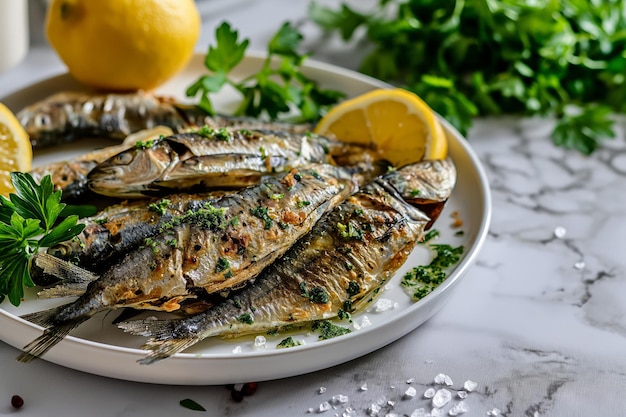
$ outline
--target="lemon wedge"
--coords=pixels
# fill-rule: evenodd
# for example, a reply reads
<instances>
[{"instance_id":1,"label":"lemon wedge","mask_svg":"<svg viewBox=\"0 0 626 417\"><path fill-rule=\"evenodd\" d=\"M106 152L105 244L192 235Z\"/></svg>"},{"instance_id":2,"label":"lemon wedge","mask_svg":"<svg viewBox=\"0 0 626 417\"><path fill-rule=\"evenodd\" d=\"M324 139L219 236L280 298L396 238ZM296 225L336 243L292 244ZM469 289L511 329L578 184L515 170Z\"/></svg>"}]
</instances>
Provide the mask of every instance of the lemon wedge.
<instances>
[{"instance_id":1,"label":"lemon wedge","mask_svg":"<svg viewBox=\"0 0 626 417\"><path fill-rule=\"evenodd\" d=\"M0 103L0 195L7 196L14 191L10 176L10 172L17 171L26 172L31 170L32 162L32 149L28 135L14 115L6 106Z\"/></svg>"},{"instance_id":2,"label":"lemon wedge","mask_svg":"<svg viewBox=\"0 0 626 417\"><path fill-rule=\"evenodd\" d=\"M447 137L437 117L430 107L416 95L404 89L378 89L343 102L332 108L316 126L315 133L335 138L344 142L362 144L377 150L381 155L395 166L399 167L425 159L443 159L447 156L448 146Z\"/></svg>"}]
</instances>

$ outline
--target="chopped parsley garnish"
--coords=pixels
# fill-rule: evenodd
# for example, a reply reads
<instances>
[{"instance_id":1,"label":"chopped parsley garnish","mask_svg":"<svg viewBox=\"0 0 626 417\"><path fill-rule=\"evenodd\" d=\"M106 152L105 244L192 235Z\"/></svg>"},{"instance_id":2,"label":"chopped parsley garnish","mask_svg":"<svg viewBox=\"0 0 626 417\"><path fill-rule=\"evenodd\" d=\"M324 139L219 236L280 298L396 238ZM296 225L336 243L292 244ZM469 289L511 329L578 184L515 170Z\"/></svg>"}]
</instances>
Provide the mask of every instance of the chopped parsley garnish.
<instances>
[{"instance_id":1,"label":"chopped parsley garnish","mask_svg":"<svg viewBox=\"0 0 626 417\"><path fill-rule=\"evenodd\" d=\"M422 192L418 189L412 189L410 192L411 197L415 197L420 195L421 193Z\"/></svg>"},{"instance_id":2,"label":"chopped parsley garnish","mask_svg":"<svg viewBox=\"0 0 626 417\"><path fill-rule=\"evenodd\" d=\"M322 304L328 303L330 299L328 293L324 287L318 286L311 289L308 294L309 298L313 303Z\"/></svg>"},{"instance_id":3,"label":"chopped parsley garnish","mask_svg":"<svg viewBox=\"0 0 626 417\"><path fill-rule=\"evenodd\" d=\"M347 223L349 224L345 225L342 223L336 223L336 227L341 237L346 240L363 240L364 234L363 230L355 226L350 222Z\"/></svg>"},{"instance_id":4,"label":"chopped parsley garnish","mask_svg":"<svg viewBox=\"0 0 626 417\"><path fill-rule=\"evenodd\" d=\"M329 339L346 334L350 333L352 331L350 329L335 325L331 321L327 320L315 321L312 326L312 330L319 333L319 339L325 340Z\"/></svg>"},{"instance_id":5,"label":"chopped parsley garnish","mask_svg":"<svg viewBox=\"0 0 626 417\"><path fill-rule=\"evenodd\" d=\"M153 147L157 142L157 140L151 139L153 140L141 141L137 141L135 144L135 149L140 150L149 149Z\"/></svg>"},{"instance_id":6,"label":"chopped parsley garnish","mask_svg":"<svg viewBox=\"0 0 626 417\"><path fill-rule=\"evenodd\" d=\"M216 272L221 272L226 270L230 268L230 265L229 260L223 257L219 257L216 264L215 271Z\"/></svg>"},{"instance_id":7,"label":"chopped parsley garnish","mask_svg":"<svg viewBox=\"0 0 626 417\"><path fill-rule=\"evenodd\" d=\"M163 199L159 201L154 203L150 203L148 207L149 209L150 210L155 212L161 215L165 214L165 212L170 203L170 199Z\"/></svg>"},{"instance_id":8,"label":"chopped parsley garnish","mask_svg":"<svg viewBox=\"0 0 626 417\"><path fill-rule=\"evenodd\" d=\"M263 220L264 224L264 229L269 229L273 226L273 221L271 217L269 216L267 208L259 206L259 207L252 209L250 209L250 214Z\"/></svg>"},{"instance_id":9,"label":"chopped parsley garnish","mask_svg":"<svg viewBox=\"0 0 626 417\"><path fill-rule=\"evenodd\" d=\"M104 217L104 218L96 219L92 220L95 221L93 222L99 225L103 225L108 222L108 218Z\"/></svg>"},{"instance_id":10,"label":"chopped parsley garnish","mask_svg":"<svg viewBox=\"0 0 626 417\"><path fill-rule=\"evenodd\" d=\"M424 238L421 243L426 243L433 239L439 237L440 233L437 229L430 229L424 236Z\"/></svg>"},{"instance_id":11,"label":"chopped parsley garnish","mask_svg":"<svg viewBox=\"0 0 626 417\"><path fill-rule=\"evenodd\" d=\"M282 199L283 197L284 199L284 194L282 193L273 193L275 194L270 194L269 197L270 199L275 200L277 201Z\"/></svg>"},{"instance_id":12,"label":"chopped parsley garnish","mask_svg":"<svg viewBox=\"0 0 626 417\"><path fill-rule=\"evenodd\" d=\"M348 285L347 292L350 297L352 297L359 294L361 290L360 285L357 281L350 281Z\"/></svg>"},{"instance_id":13,"label":"chopped parsley garnish","mask_svg":"<svg viewBox=\"0 0 626 417\"><path fill-rule=\"evenodd\" d=\"M226 225L225 222L225 208L214 208L208 201L203 207L197 210L187 211L180 219L180 221L189 223L201 227L201 228L215 231L224 229Z\"/></svg>"},{"instance_id":14,"label":"chopped parsley garnish","mask_svg":"<svg viewBox=\"0 0 626 417\"><path fill-rule=\"evenodd\" d=\"M244 324L253 324L254 321L252 315L249 313L245 313L236 318L238 321Z\"/></svg>"},{"instance_id":15,"label":"chopped parsley garnish","mask_svg":"<svg viewBox=\"0 0 626 417\"><path fill-rule=\"evenodd\" d=\"M195 130L194 133L207 138L214 139L227 142L233 138L233 134L227 129L222 127L218 129L212 128L206 125L205 125Z\"/></svg>"},{"instance_id":16,"label":"chopped parsley garnish","mask_svg":"<svg viewBox=\"0 0 626 417\"><path fill-rule=\"evenodd\" d=\"M302 200L297 202L297 207L299 208L303 208L310 205L311 203L310 201L306 200Z\"/></svg>"},{"instance_id":17,"label":"chopped parsley garnish","mask_svg":"<svg viewBox=\"0 0 626 417\"><path fill-rule=\"evenodd\" d=\"M276 348L282 349L285 348L289 348L301 345L301 341L297 341L291 336L288 337L282 340L277 344Z\"/></svg>"},{"instance_id":18,"label":"chopped parsley garnish","mask_svg":"<svg viewBox=\"0 0 626 417\"><path fill-rule=\"evenodd\" d=\"M413 268L402 278L401 283L406 289L412 291L411 297L415 300L419 300L430 293L447 278L446 269L459 261L464 250L464 246L453 247L446 244L436 244L429 247L435 251L436 255L428 265L421 265Z\"/></svg>"}]
</instances>

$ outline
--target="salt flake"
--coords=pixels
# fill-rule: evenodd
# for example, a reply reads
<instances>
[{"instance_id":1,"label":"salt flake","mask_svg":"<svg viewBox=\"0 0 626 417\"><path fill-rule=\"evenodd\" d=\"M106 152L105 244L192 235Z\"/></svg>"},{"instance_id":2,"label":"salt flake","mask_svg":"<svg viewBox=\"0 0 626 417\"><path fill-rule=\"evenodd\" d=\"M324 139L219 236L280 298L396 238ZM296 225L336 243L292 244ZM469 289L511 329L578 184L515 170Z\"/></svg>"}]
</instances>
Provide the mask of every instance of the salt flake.
<instances>
[{"instance_id":1,"label":"salt flake","mask_svg":"<svg viewBox=\"0 0 626 417\"><path fill-rule=\"evenodd\" d=\"M350 407L348 407L343 411L342 416L343 417L357 417L357 413L356 410L355 410Z\"/></svg>"},{"instance_id":2,"label":"salt flake","mask_svg":"<svg viewBox=\"0 0 626 417\"><path fill-rule=\"evenodd\" d=\"M319 413L323 413L328 411L332 408L329 402L325 401L319 405L317 412Z\"/></svg>"},{"instance_id":3,"label":"salt flake","mask_svg":"<svg viewBox=\"0 0 626 417\"><path fill-rule=\"evenodd\" d=\"M428 412L423 408L419 408L419 409L414 410L410 416L411 417L428 417L430 416Z\"/></svg>"},{"instance_id":4,"label":"salt flake","mask_svg":"<svg viewBox=\"0 0 626 417\"><path fill-rule=\"evenodd\" d=\"M458 391L457 394L458 398L463 399L467 398L468 392L466 391Z\"/></svg>"},{"instance_id":5,"label":"salt flake","mask_svg":"<svg viewBox=\"0 0 626 417\"><path fill-rule=\"evenodd\" d=\"M566 228L561 226L557 226L554 230L554 236L559 239L561 239L565 237L567 233L567 229Z\"/></svg>"},{"instance_id":6,"label":"salt flake","mask_svg":"<svg viewBox=\"0 0 626 417\"><path fill-rule=\"evenodd\" d=\"M322 386L318 389L318 393L321 394L325 393L326 391L326 387Z\"/></svg>"},{"instance_id":7,"label":"salt flake","mask_svg":"<svg viewBox=\"0 0 626 417\"><path fill-rule=\"evenodd\" d=\"M367 383L364 383L360 388L361 391L367 391L368 389Z\"/></svg>"},{"instance_id":8,"label":"salt flake","mask_svg":"<svg viewBox=\"0 0 626 417\"><path fill-rule=\"evenodd\" d=\"M404 392L403 399L411 399L415 397L417 393L417 392L415 388L411 386Z\"/></svg>"},{"instance_id":9,"label":"salt flake","mask_svg":"<svg viewBox=\"0 0 626 417\"><path fill-rule=\"evenodd\" d=\"M460 401L452 407L448 412L449 416L457 416L461 414L463 414L469 411L469 407L467 405L464 401Z\"/></svg>"},{"instance_id":10,"label":"salt flake","mask_svg":"<svg viewBox=\"0 0 626 417\"><path fill-rule=\"evenodd\" d=\"M264 336L258 335L260 336L256 336L254 342L254 348L260 350L265 349L266 345L266 339Z\"/></svg>"},{"instance_id":11,"label":"salt flake","mask_svg":"<svg viewBox=\"0 0 626 417\"><path fill-rule=\"evenodd\" d=\"M584 269L586 265L584 261L580 260L582 261L579 261L574 264L574 268L578 270L582 270Z\"/></svg>"},{"instance_id":12,"label":"salt flake","mask_svg":"<svg viewBox=\"0 0 626 417\"><path fill-rule=\"evenodd\" d=\"M238 354L242 352L242 347L238 345L238 346L235 347L232 351L233 354Z\"/></svg>"},{"instance_id":13,"label":"salt flake","mask_svg":"<svg viewBox=\"0 0 626 417\"><path fill-rule=\"evenodd\" d=\"M336 395L331 398L331 403L336 404L341 404L346 403L350 400L349 399L347 396L340 394Z\"/></svg>"},{"instance_id":14,"label":"salt flake","mask_svg":"<svg viewBox=\"0 0 626 417\"><path fill-rule=\"evenodd\" d=\"M444 415L444 410L439 408L433 408L430 413L430 417L443 417Z\"/></svg>"},{"instance_id":15,"label":"salt flake","mask_svg":"<svg viewBox=\"0 0 626 417\"><path fill-rule=\"evenodd\" d=\"M439 389L435 394L432 399L432 403L433 407L440 408L446 405L452 398L451 392L446 389Z\"/></svg>"},{"instance_id":16,"label":"salt flake","mask_svg":"<svg viewBox=\"0 0 626 417\"><path fill-rule=\"evenodd\" d=\"M388 311L393 309L394 307L394 303L392 300L384 298L379 298L374 305L373 311L377 313Z\"/></svg>"},{"instance_id":17,"label":"salt flake","mask_svg":"<svg viewBox=\"0 0 626 417\"><path fill-rule=\"evenodd\" d=\"M487 416L499 416L501 414L501 410L500 410L497 408L493 408L487 412Z\"/></svg>"},{"instance_id":18,"label":"salt flake","mask_svg":"<svg viewBox=\"0 0 626 417\"><path fill-rule=\"evenodd\" d=\"M472 392L478 385L479 384L471 380L466 380L464 383L463 388L468 392Z\"/></svg>"},{"instance_id":19,"label":"salt flake","mask_svg":"<svg viewBox=\"0 0 626 417\"><path fill-rule=\"evenodd\" d=\"M415 382L415 378L410 378L408 379L407 379L406 383L409 384L411 384Z\"/></svg>"},{"instance_id":20,"label":"salt flake","mask_svg":"<svg viewBox=\"0 0 626 417\"><path fill-rule=\"evenodd\" d=\"M452 386L453 384L451 377L445 374L441 373L440 373L435 376L434 381L437 384L442 385L444 384L448 386Z\"/></svg>"},{"instance_id":21,"label":"salt flake","mask_svg":"<svg viewBox=\"0 0 626 417\"><path fill-rule=\"evenodd\" d=\"M423 396L428 399L433 398L435 394L435 390L433 388L429 388L424 392Z\"/></svg>"},{"instance_id":22,"label":"salt flake","mask_svg":"<svg viewBox=\"0 0 626 417\"><path fill-rule=\"evenodd\" d=\"M359 329L371 326L372 324L368 316L364 315L360 319L356 320L353 321L353 327L355 330L359 330Z\"/></svg>"}]
</instances>

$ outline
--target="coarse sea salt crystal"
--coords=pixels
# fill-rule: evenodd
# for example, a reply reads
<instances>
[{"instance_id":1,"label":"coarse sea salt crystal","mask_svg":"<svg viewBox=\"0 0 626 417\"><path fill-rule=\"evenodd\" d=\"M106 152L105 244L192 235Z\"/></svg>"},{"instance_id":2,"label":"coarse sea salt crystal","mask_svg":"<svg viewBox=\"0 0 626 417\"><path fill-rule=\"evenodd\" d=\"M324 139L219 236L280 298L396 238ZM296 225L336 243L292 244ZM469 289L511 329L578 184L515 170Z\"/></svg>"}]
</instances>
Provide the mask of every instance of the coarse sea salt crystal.
<instances>
[{"instance_id":1,"label":"coarse sea salt crystal","mask_svg":"<svg viewBox=\"0 0 626 417\"><path fill-rule=\"evenodd\" d=\"M429 388L424 392L423 396L428 399L433 398L436 392L435 389L431 388Z\"/></svg>"},{"instance_id":2,"label":"coarse sea salt crystal","mask_svg":"<svg viewBox=\"0 0 626 417\"><path fill-rule=\"evenodd\" d=\"M400 416L396 413L389 413L385 414L385 417L398 417Z\"/></svg>"},{"instance_id":3,"label":"coarse sea salt crystal","mask_svg":"<svg viewBox=\"0 0 626 417\"><path fill-rule=\"evenodd\" d=\"M584 269L586 265L584 261L580 260L582 261L579 261L574 264L574 268L578 270L580 270Z\"/></svg>"},{"instance_id":4,"label":"coarse sea salt crystal","mask_svg":"<svg viewBox=\"0 0 626 417\"><path fill-rule=\"evenodd\" d=\"M433 417L443 417L444 415L444 410L440 408L433 408L430 413L430 416Z\"/></svg>"},{"instance_id":5,"label":"coarse sea salt crystal","mask_svg":"<svg viewBox=\"0 0 626 417\"><path fill-rule=\"evenodd\" d=\"M493 408L487 412L487 416L500 416L501 412L502 411L497 408Z\"/></svg>"},{"instance_id":6,"label":"coarse sea salt crystal","mask_svg":"<svg viewBox=\"0 0 626 417\"><path fill-rule=\"evenodd\" d=\"M378 414L381 410L381 406L375 403L369 406L367 410L367 414L370 416L377 416Z\"/></svg>"},{"instance_id":7,"label":"coarse sea salt crystal","mask_svg":"<svg viewBox=\"0 0 626 417\"><path fill-rule=\"evenodd\" d=\"M322 394L326 392L326 387L322 386L320 388L319 386L318 393L321 394Z\"/></svg>"},{"instance_id":8,"label":"coarse sea salt crystal","mask_svg":"<svg viewBox=\"0 0 626 417\"><path fill-rule=\"evenodd\" d=\"M393 309L394 307L394 303L392 300L384 298L380 298L375 302L373 311L377 313L388 311Z\"/></svg>"},{"instance_id":9,"label":"coarse sea salt crystal","mask_svg":"<svg viewBox=\"0 0 626 417\"><path fill-rule=\"evenodd\" d=\"M340 404L347 403L349 400L348 396L340 394L336 395L331 398L331 403L334 404Z\"/></svg>"},{"instance_id":10,"label":"coarse sea salt crystal","mask_svg":"<svg viewBox=\"0 0 626 417\"><path fill-rule=\"evenodd\" d=\"M435 394L432 399L432 405L437 408L440 408L445 406L452 398L451 392L446 389L439 389Z\"/></svg>"},{"instance_id":11,"label":"coarse sea salt crystal","mask_svg":"<svg viewBox=\"0 0 626 417\"><path fill-rule=\"evenodd\" d=\"M404 392L403 399L411 399L415 397L417 393L417 392L415 388L411 386L412 387L406 388L408 389Z\"/></svg>"},{"instance_id":12,"label":"coarse sea salt crystal","mask_svg":"<svg viewBox=\"0 0 626 417\"><path fill-rule=\"evenodd\" d=\"M331 406L329 402L325 401L320 404L317 411L319 413L323 413L329 411L331 408Z\"/></svg>"},{"instance_id":13,"label":"coarse sea salt crystal","mask_svg":"<svg viewBox=\"0 0 626 417\"><path fill-rule=\"evenodd\" d=\"M454 405L448 412L449 416L457 416L461 414L463 414L469 411L469 407L467 405L464 401L460 401Z\"/></svg>"},{"instance_id":14,"label":"coarse sea salt crystal","mask_svg":"<svg viewBox=\"0 0 626 417\"><path fill-rule=\"evenodd\" d=\"M468 392L472 392L478 385L478 383L474 381L470 380L466 380L464 383L463 388Z\"/></svg>"},{"instance_id":15,"label":"coarse sea salt crystal","mask_svg":"<svg viewBox=\"0 0 626 417\"><path fill-rule=\"evenodd\" d=\"M355 330L359 330L359 329L371 326L372 324L368 316L364 315L358 319L353 321L353 327Z\"/></svg>"},{"instance_id":16,"label":"coarse sea salt crystal","mask_svg":"<svg viewBox=\"0 0 626 417\"><path fill-rule=\"evenodd\" d=\"M242 347L238 345L238 346L235 347L232 351L233 354L238 354L242 352Z\"/></svg>"},{"instance_id":17,"label":"coarse sea salt crystal","mask_svg":"<svg viewBox=\"0 0 626 417\"><path fill-rule=\"evenodd\" d=\"M561 239L565 237L567 233L567 229L566 228L561 226L557 226L554 230L554 236L559 239Z\"/></svg>"},{"instance_id":18,"label":"coarse sea salt crystal","mask_svg":"<svg viewBox=\"0 0 626 417\"><path fill-rule=\"evenodd\" d=\"M435 383L440 385L444 384L448 386L452 386L453 384L451 377L445 374L441 373L440 373L435 376L434 381Z\"/></svg>"},{"instance_id":19,"label":"coarse sea salt crystal","mask_svg":"<svg viewBox=\"0 0 626 417\"><path fill-rule=\"evenodd\" d=\"M367 391L368 389L367 383L363 383L365 384L361 385L360 390L363 391Z\"/></svg>"},{"instance_id":20,"label":"coarse sea salt crystal","mask_svg":"<svg viewBox=\"0 0 626 417\"><path fill-rule=\"evenodd\" d=\"M260 336L256 336L254 342L254 348L257 349L262 350L260 349L265 349L266 345L266 339L264 336L258 335Z\"/></svg>"},{"instance_id":21,"label":"coarse sea salt crystal","mask_svg":"<svg viewBox=\"0 0 626 417\"><path fill-rule=\"evenodd\" d=\"M415 382L415 378L410 378L406 380L406 382L407 384L411 384Z\"/></svg>"},{"instance_id":22,"label":"coarse sea salt crystal","mask_svg":"<svg viewBox=\"0 0 626 417\"><path fill-rule=\"evenodd\" d=\"M457 394L458 398L463 399L467 398L468 393L466 392L468 391L458 391Z\"/></svg>"},{"instance_id":23,"label":"coarse sea salt crystal","mask_svg":"<svg viewBox=\"0 0 626 417\"><path fill-rule=\"evenodd\" d=\"M411 414L410 417L428 417L431 415L423 408L417 408L419 409L415 409Z\"/></svg>"},{"instance_id":24,"label":"coarse sea salt crystal","mask_svg":"<svg viewBox=\"0 0 626 417\"><path fill-rule=\"evenodd\" d=\"M343 417L357 417L357 413L356 410L355 410L350 407L348 407L343 411L342 416Z\"/></svg>"}]
</instances>

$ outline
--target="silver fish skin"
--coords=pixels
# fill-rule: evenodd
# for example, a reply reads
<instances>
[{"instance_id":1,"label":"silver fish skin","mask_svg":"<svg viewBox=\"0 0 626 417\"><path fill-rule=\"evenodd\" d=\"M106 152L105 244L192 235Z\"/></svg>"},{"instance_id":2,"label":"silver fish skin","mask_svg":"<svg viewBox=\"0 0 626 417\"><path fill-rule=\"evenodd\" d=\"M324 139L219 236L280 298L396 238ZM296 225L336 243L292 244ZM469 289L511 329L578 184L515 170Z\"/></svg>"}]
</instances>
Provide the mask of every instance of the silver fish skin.
<instances>
[{"instance_id":1,"label":"silver fish skin","mask_svg":"<svg viewBox=\"0 0 626 417\"><path fill-rule=\"evenodd\" d=\"M315 165L307 169L294 169L284 175L269 179L262 184L223 197L210 206L192 207L183 215L172 221L161 233L146 241L143 246L131 252L97 279L89 284L85 293L74 302L55 309L23 316L28 320L49 328L37 339L27 346L18 360L27 362L39 356L56 344L75 327L98 312L123 307L176 311L183 300L196 297L196 293L208 294L229 291L244 285L286 251L295 241L308 232L321 217L358 188L349 176L345 177L342 170L329 166Z\"/></svg>"},{"instance_id":2,"label":"silver fish skin","mask_svg":"<svg viewBox=\"0 0 626 417\"><path fill-rule=\"evenodd\" d=\"M62 190L62 201L79 201L80 199L89 195L89 190L87 186L87 174L100 163L134 146L137 141L144 141L164 135L166 136L174 133L171 129L163 126L156 126L155 128L143 130L127 136L121 144L107 146L66 161L57 162L35 167L29 172L38 183L45 176L49 174L56 190Z\"/></svg>"},{"instance_id":3,"label":"silver fish skin","mask_svg":"<svg viewBox=\"0 0 626 417\"><path fill-rule=\"evenodd\" d=\"M332 160L329 154L332 141L313 135L296 135L278 131L202 128L197 131L165 137L142 146L137 146L112 157L93 168L88 177L90 189L98 194L122 198L138 198L174 190L179 192L209 189L239 188L258 182L263 175L274 172L279 172L312 163L328 163ZM359 147L358 152L364 151Z\"/></svg>"},{"instance_id":4,"label":"silver fish skin","mask_svg":"<svg viewBox=\"0 0 626 417\"><path fill-rule=\"evenodd\" d=\"M93 272L101 272L128 252L143 243L146 238L156 235L162 227L176 217L182 215L192 206L211 204L224 195L224 191L200 194L175 194L159 199L136 200L126 201L106 208L94 216L81 219L80 223L85 224L83 231L73 239L48 248L47 253L54 256L71 262Z\"/></svg>"},{"instance_id":5,"label":"silver fish skin","mask_svg":"<svg viewBox=\"0 0 626 417\"><path fill-rule=\"evenodd\" d=\"M457 174L456 167L451 158L441 160L426 160L413 164L409 168L389 172L386 176L387 180L408 203L419 208L431 219L425 230L430 229L439 216L452 193L456 184Z\"/></svg>"},{"instance_id":6,"label":"silver fish skin","mask_svg":"<svg viewBox=\"0 0 626 417\"><path fill-rule=\"evenodd\" d=\"M222 303L202 313L187 318L166 320L139 320L120 323L119 327L132 334L150 337L143 347L151 353L139 363L149 364L166 358L189 347L206 338L216 336L226 337L264 332L290 325L296 326L336 317L340 311L354 312L363 308L374 298L376 293L405 261L417 242L423 239L424 228L429 220L420 210L407 204L395 191L383 176L353 195L318 222L309 234L299 241L280 259L263 271L252 286L247 287Z\"/></svg>"},{"instance_id":7,"label":"silver fish skin","mask_svg":"<svg viewBox=\"0 0 626 417\"><path fill-rule=\"evenodd\" d=\"M33 148L41 148L84 138L107 138L115 140L123 140L126 136L140 130L160 125L166 126L177 132L183 132L192 127L207 125L211 127L219 127L240 125L250 128L268 126L300 132L311 130L311 125L294 125L287 123L276 123L266 124L255 119L220 116L211 117L197 106L179 103L171 97L156 96L145 92L121 94L102 94L73 91L66 91L54 94L19 111L16 116L29 135Z\"/></svg>"}]
</instances>

